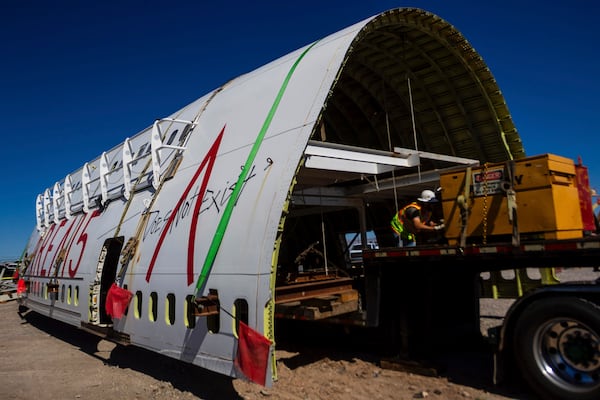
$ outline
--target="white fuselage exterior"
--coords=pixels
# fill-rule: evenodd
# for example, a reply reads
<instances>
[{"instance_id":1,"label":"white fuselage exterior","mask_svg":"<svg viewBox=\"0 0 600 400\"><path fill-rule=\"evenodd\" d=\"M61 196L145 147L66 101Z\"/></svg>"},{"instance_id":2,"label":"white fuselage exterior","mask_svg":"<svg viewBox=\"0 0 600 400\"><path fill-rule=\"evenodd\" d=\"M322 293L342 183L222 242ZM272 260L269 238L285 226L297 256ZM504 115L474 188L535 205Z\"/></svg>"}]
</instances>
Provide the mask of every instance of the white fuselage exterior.
<instances>
[{"instance_id":1,"label":"white fuselage exterior","mask_svg":"<svg viewBox=\"0 0 600 400\"><path fill-rule=\"evenodd\" d=\"M194 327L190 327L186 296L207 294L210 289L217 290L221 309L235 313L234 301L243 300L248 304L248 324L269 338L273 336L273 293L278 229L296 171L329 91L340 69L349 46L359 30L366 24L366 20L272 62L253 72L235 79L171 115L168 119L148 128L67 176L38 198L38 226L32 235L27 250L30 261L26 274L30 283L26 304L32 309L74 325L104 325L97 318L92 291L98 270L99 258L105 240L120 236L124 242L137 237L138 243L133 259L124 266L118 263L119 283L135 294L127 315L111 322L114 331L128 335L131 343L229 375L235 375L233 363L236 347L234 319L222 311L219 315L219 332L210 332L203 317L198 317ZM208 278L196 288L200 272L207 264ZM168 173L177 156L182 159L171 178ZM58 294L49 293L48 285L50 281L58 283ZM211 245L215 251L214 262L205 263ZM152 133L162 135L161 140L152 145ZM249 167L239 183L240 172ZM229 203L234 192L238 199Z\"/></svg>"}]
</instances>

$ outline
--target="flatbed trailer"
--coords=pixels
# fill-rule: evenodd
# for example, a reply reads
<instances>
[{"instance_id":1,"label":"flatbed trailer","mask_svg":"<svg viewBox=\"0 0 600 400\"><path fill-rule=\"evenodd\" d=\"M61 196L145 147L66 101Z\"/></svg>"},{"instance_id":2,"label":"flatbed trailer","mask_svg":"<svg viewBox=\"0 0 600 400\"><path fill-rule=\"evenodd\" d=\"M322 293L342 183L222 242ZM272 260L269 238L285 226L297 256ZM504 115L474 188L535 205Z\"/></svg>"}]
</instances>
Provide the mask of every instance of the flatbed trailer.
<instances>
[{"instance_id":1,"label":"flatbed trailer","mask_svg":"<svg viewBox=\"0 0 600 400\"><path fill-rule=\"evenodd\" d=\"M353 279L315 271L298 274L286 284L278 285L276 291L276 318L282 318L359 326L377 329L380 340L391 353L401 355L400 359L429 361L449 353L457 354L468 349L492 348L494 355L494 382L498 383L518 371L531 387L544 398L597 399L600 388L600 286L597 280L561 282L556 278L555 270L576 268L597 269L600 258L600 236L590 236L579 239L523 241L519 245L500 243L460 246L438 245L421 245L409 248L393 247L362 250L363 273ZM480 300L491 296L494 279L505 272L512 274L513 280L499 278L519 288L512 290L515 301L503 317L503 324L490 328L486 338L481 331ZM532 270L540 270L535 278L528 277Z\"/></svg>"},{"instance_id":2,"label":"flatbed trailer","mask_svg":"<svg viewBox=\"0 0 600 400\"><path fill-rule=\"evenodd\" d=\"M385 326L396 339L389 342L399 344L399 351L413 358L428 358L439 352L462 348L466 344L481 343L479 304L483 289L482 274L506 270L521 271L532 268L596 268L600 257L600 236L578 239L536 241L523 243L517 246L505 243L461 247L441 246L422 246L410 248L387 248L363 251L365 277L366 315L369 326ZM489 334L495 343L495 382L501 380L507 371L514 371L514 366L536 392L547 398L600 399L600 287L597 281L541 284L515 301L504 318L504 323Z\"/></svg>"}]
</instances>

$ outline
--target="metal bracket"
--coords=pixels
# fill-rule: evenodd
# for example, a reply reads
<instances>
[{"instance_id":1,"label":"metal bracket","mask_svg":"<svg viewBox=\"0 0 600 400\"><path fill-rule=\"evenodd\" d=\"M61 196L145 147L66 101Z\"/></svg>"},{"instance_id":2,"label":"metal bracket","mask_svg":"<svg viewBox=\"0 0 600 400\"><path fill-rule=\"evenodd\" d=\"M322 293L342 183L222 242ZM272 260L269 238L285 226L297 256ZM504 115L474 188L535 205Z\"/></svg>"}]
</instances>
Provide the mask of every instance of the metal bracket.
<instances>
[{"instance_id":1,"label":"metal bracket","mask_svg":"<svg viewBox=\"0 0 600 400\"><path fill-rule=\"evenodd\" d=\"M103 152L100 158L99 165L100 165L99 169L100 177L99 175L101 190L101 204L104 205L108 198L108 175L110 174L106 152Z\"/></svg>"},{"instance_id":2,"label":"metal bracket","mask_svg":"<svg viewBox=\"0 0 600 400\"><path fill-rule=\"evenodd\" d=\"M82 179L81 177L82 189L83 211L87 214L89 211L90 202L89 193L89 185L91 182L91 174L88 162L86 162L83 167L82 172Z\"/></svg>"},{"instance_id":3,"label":"metal bracket","mask_svg":"<svg viewBox=\"0 0 600 400\"><path fill-rule=\"evenodd\" d=\"M45 225L44 216L43 202L43 198L41 194L38 194L36 201L36 213L37 231L41 231Z\"/></svg>"},{"instance_id":4,"label":"metal bracket","mask_svg":"<svg viewBox=\"0 0 600 400\"><path fill-rule=\"evenodd\" d=\"M54 212L53 215L53 220L55 224L58 224L60 219L59 211L60 205L59 200L60 202L61 196L61 190L59 182L56 182L53 188L52 195L52 203Z\"/></svg>"},{"instance_id":5,"label":"metal bracket","mask_svg":"<svg viewBox=\"0 0 600 400\"><path fill-rule=\"evenodd\" d=\"M64 189L63 187L65 214L65 219L70 220L72 216L71 203L71 195L73 191L72 182L70 174L69 174L65 177L64 184Z\"/></svg>"},{"instance_id":6,"label":"metal bracket","mask_svg":"<svg viewBox=\"0 0 600 400\"><path fill-rule=\"evenodd\" d=\"M165 144L163 142L163 135L160 126L160 122L169 122L187 125L196 125L193 121L173 119L171 118L163 118L155 121L152 128L151 139L152 166L153 170L152 186L157 189L161 182L162 174L160 155L160 151L164 149L169 149L183 151L187 148L183 146L176 146Z\"/></svg>"}]
</instances>

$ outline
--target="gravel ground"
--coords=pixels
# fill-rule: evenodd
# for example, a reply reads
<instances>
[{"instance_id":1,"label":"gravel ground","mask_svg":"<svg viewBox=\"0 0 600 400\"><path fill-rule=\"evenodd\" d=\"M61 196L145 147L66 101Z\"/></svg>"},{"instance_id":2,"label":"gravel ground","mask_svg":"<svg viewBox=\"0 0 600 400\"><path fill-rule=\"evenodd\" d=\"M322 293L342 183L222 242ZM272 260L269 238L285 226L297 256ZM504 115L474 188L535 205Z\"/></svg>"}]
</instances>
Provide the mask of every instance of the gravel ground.
<instances>
[{"instance_id":1,"label":"gravel ground","mask_svg":"<svg viewBox=\"0 0 600 400\"><path fill-rule=\"evenodd\" d=\"M0 399L22 400L69 399L103 400L108 399L271 399L294 400L321 399L325 400L400 399L429 398L443 400L479 399L484 400L530 399L520 392L510 389L493 387L481 371L489 371L489 360L469 353L461 362L466 368L445 371L442 376L432 376L381 368L378 356L323 341L319 345L307 343L285 344L276 352L278 368L278 379L272 388L266 388L238 379L231 379L139 348L118 346L75 328L30 312L25 312L21 320L16 302L0 304L0 352L5 366L0 372Z\"/></svg>"},{"instance_id":2,"label":"gravel ground","mask_svg":"<svg viewBox=\"0 0 600 400\"><path fill-rule=\"evenodd\" d=\"M19 315L17 302L0 303L0 354L5 364L0 372L0 399L25 400L63 399L118 400L139 399L262 399L268 398L288 400L326 399L330 400L367 399L404 399L427 398L439 400L477 399L481 400L536 399L520 387L495 386L491 384L491 355L487 353L462 353L447 360L446 368L438 376L381 368L381 357L350 346L339 345L341 341L334 337L316 342L287 343L279 340L276 354L279 377L272 388L264 388L242 380L228 378L139 348L118 346L77 329L30 312ZM482 331L487 333L487 328L501 323L503 314L513 301L483 299L481 303ZM571 270L558 273L561 281L595 279L598 274L585 270ZM421 373L431 369L420 369Z\"/></svg>"}]
</instances>

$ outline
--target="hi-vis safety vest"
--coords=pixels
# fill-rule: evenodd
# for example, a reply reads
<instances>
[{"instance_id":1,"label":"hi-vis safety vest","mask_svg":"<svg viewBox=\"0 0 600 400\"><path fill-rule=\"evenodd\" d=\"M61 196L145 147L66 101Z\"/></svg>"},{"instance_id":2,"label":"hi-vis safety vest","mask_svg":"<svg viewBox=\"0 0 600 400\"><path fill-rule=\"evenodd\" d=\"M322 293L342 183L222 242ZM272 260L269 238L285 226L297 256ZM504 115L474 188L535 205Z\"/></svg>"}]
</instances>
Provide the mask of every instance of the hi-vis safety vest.
<instances>
[{"instance_id":1,"label":"hi-vis safety vest","mask_svg":"<svg viewBox=\"0 0 600 400\"><path fill-rule=\"evenodd\" d=\"M394 232L399 235L401 239L412 241L416 240L414 231L416 230L411 220L406 217L405 213L408 208L414 208L421 212L421 207L416 201L407 205L398 212L393 218L391 222L391 227ZM428 218L423 217L422 215L421 220L425 222Z\"/></svg>"}]
</instances>

